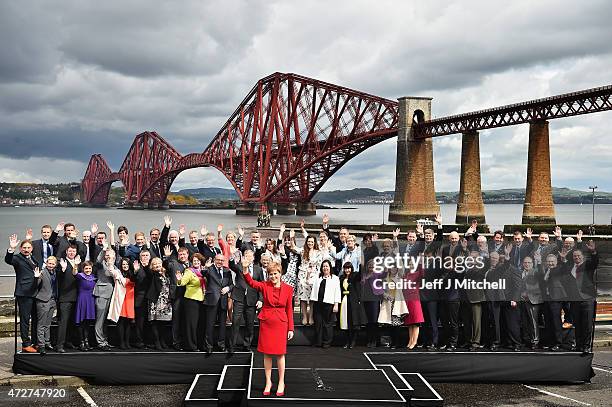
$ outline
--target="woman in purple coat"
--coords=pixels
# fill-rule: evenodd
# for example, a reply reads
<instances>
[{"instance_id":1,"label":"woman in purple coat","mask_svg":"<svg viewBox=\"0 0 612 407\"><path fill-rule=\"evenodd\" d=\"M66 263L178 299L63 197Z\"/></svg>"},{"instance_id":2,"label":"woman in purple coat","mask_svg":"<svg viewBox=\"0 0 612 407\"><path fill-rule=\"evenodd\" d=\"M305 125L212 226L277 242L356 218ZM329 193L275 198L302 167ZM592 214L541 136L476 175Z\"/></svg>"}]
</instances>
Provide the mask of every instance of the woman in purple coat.
<instances>
[{"instance_id":1,"label":"woman in purple coat","mask_svg":"<svg viewBox=\"0 0 612 407\"><path fill-rule=\"evenodd\" d=\"M92 274L93 266L92 262L86 261L81 264L81 271L76 274L77 286L78 290L75 317L75 321L79 328L80 338L80 351L86 351L90 349L88 341L89 335L89 325L93 324L96 318L95 301L93 294L94 287L96 283L96 277Z\"/></svg>"}]
</instances>

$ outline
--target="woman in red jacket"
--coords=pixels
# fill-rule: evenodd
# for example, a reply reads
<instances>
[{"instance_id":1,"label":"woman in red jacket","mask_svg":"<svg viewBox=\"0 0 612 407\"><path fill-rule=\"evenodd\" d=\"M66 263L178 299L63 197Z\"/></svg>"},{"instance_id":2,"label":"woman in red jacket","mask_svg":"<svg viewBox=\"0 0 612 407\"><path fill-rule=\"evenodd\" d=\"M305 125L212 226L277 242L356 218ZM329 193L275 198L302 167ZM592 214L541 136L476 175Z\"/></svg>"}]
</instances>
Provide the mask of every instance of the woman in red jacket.
<instances>
[{"instance_id":1,"label":"woman in red jacket","mask_svg":"<svg viewBox=\"0 0 612 407\"><path fill-rule=\"evenodd\" d=\"M273 262L267 267L268 281L264 282L254 281L249 271L250 262L247 255L252 256L252 253L245 252L242 262L243 275L247 284L263 294L263 306L258 316L260 323L258 345L257 350L264 354L264 363L266 384L263 392L264 396L270 395L272 384L271 377L272 363L272 357L276 355L279 378L276 396L284 396L285 386L284 380L285 366L285 357L287 341L292 339L294 333L293 312L292 300L293 296L293 287L281 281L281 263Z\"/></svg>"}]
</instances>

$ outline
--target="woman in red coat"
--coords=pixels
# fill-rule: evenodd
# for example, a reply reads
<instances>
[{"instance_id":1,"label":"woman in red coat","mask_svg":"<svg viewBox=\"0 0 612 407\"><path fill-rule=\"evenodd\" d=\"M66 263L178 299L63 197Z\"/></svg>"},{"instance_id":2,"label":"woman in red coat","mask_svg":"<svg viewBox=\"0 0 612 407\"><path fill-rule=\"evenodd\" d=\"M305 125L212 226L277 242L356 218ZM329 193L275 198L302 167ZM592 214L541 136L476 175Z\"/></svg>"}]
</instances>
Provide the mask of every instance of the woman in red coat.
<instances>
[{"instance_id":1,"label":"woman in red coat","mask_svg":"<svg viewBox=\"0 0 612 407\"><path fill-rule=\"evenodd\" d=\"M264 363L266 384L262 395L269 395L272 386L271 373L273 361L271 357L276 355L279 379L276 395L283 396L285 389L284 377L285 369L285 357L287 341L292 339L294 333L293 312L292 300L293 296L293 287L281 281L281 264L274 262L267 267L268 281L260 282L254 280L248 271L249 261L247 253L252 257L251 253L245 252L242 262L243 275L247 284L263 294L263 306L258 317L260 321L258 345L258 351L264 354Z\"/></svg>"}]
</instances>

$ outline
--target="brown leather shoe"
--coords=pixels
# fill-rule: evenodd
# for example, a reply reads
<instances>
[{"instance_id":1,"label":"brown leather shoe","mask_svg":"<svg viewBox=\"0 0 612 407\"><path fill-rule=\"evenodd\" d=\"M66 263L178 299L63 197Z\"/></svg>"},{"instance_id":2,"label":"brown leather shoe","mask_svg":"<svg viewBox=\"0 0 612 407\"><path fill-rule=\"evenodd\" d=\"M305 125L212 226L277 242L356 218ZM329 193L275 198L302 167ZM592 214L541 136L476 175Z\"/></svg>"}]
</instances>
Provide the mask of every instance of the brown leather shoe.
<instances>
[{"instance_id":1,"label":"brown leather shoe","mask_svg":"<svg viewBox=\"0 0 612 407\"><path fill-rule=\"evenodd\" d=\"M34 347L30 346L25 346L27 347L22 347L22 352L31 353L37 353L37 351Z\"/></svg>"},{"instance_id":2,"label":"brown leather shoe","mask_svg":"<svg viewBox=\"0 0 612 407\"><path fill-rule=\"evenodd\" d=\"M564 322L562 326L563 329L568 329L573 327L573 325L572 324L568 322Z\"/></svg>"}]
</instances>

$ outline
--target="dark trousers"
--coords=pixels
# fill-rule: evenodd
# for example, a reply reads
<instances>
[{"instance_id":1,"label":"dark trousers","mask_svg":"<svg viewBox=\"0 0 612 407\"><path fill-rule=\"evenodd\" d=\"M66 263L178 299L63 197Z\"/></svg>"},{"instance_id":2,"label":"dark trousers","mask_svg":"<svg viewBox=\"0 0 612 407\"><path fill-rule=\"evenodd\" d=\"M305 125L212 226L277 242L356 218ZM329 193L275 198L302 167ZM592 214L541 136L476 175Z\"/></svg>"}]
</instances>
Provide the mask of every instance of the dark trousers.
<instances>
[{"instance_id":1,"label":"dark trousers","mask_svg":"<svg viewBox=\"0 0 612 407\"><path fill-rule=\"evenodd\" d=\"M206 350L207 316L207 311L208 305L207 307L202 301L199 305L199 314L197 326L197 346L199 350L204 351Z\"/></svg>"},{"instance_id":2,"label":"dark trousers","mask_svg":"<svg viewBox=\"0 0 612 407\"><path fill-rule=\"evenodd\" d=\"M420 304L422 304L425 312L424 313L426 320L430 327L426 332L427 335L426 344L437 346L439 337L438 322L438 301L425 301Z\"/></svg>"},{"instance_id":3,"label":"dark trousers","mask_svg":"<svg viewBox=\"0 0 612 407\"><path fill-rule=\"evenodd\" d=\"M564 301L563 303L562 301L562 309L564 313L564 322L567 322L573 324L573 313L571 309L571 305L572 303L568 301Z\"/></svg>"},{"instance_id":4,"label":"dark trousers","mask_svg":"<svg viewBox=\"0 0 612 407\"><path fill-rule=\"evenodd\" d=\"M176 296L179 298L175 298L172 305L172 340L174 345L179 345L183 343L183 331L180 327L184 326L188 328L184 325L186 317L184 315L185 311L184 306L185 302L189 299L179 295ZM197 327L197 317L196 319L196 329ZM196 301L199 305L200 301Z\"/></svg>"},{"instance_id":5,"label":"dark trousers","mask_svg":"<svg viewBox=\"0 0 612 407\"><path fill-rule=\"evenodd\" d=\"M67 334L68 329L69 325L74 325L70 322L73 321L73 311L75 306L75 302L59 302L60 317L57 338L57 347L61 348L65 345Z\"/></svg>"},{"instance_id":6,"label":"dark trousers","mask_svg":"<svg viewBox=\"0 0 612 407\"><path fill-rule=\"evenodd\" d=\"M147 315L148 308L146 299L140 306L135 306L135 336L136 344L140 345L144 345L144 326Z\"/></svg>"},{"instance_id":7,"label":"dark trousers","mask_svg":"<svg viewBox=\"0 0 612 407\"><path fill-rule=\"evenodd\" d=\"M30 321L32 318L32 329L34 341L37 336L36 334L37 330L36 326L35 299L32 297L20 296L16 296L20 321L20 334L22 342L22 346L25 347L32 345L32 341L30 335Z\"/></svg>"},{"instance_id":8,"label":"dark trousers","mask_svg":"<svg viewBox=\"0 0 612 407\"><path fill-rule=\"evenodd\" d=\"M521 321L520 316L520 304L518 304L514 307L511 306L509 301L503 303L502 310L503 319L505 328L504 333L508 340L510 346L515 347L521 345L520 326Z\"/></svg>"},{"instance_id":9,"label":"dark trousers","mask_svg":"<svg viewBox=\"0 0 612 407\"><path fill-rule=\"evenodd\" d=\"M219 321L219 327L217 343L220 348L225 348L226 319L227 315L227 310L221 306L221 300L214 305L206 305L206 340L205 344L207 348L212 348L214 343L214 325L217 320Z\"/></svg>"},{"instance_id":10,"label":"dark trousers","mask_svg":"<svg viewBox=\"0 0 612 407\"><path fill-rule=\"evenodd\" d=\"M334 305L316 301L314 303L314 315L316 338L316 344L320 346L325 345L330 345L333 339L333 331L335 320L333 310Z\"/></svg>"},{"instance_id":11,"label":"dark trousers","mask_svg":"<svg viewBox=\"0 0 612 407\"><path fill-rule=\"evenodd\" d=\"M591 348L592 342L593 326L594 322L595 302L594 300L588 300L586 301L572 302L571 307L573 314L573 323L575 327L576 346L579 350L587 347Z\"/></svg>"},{"instance_id":12,"label":"dark trousers","mask_svg":"<svg viewBox=\"0 0 612 407\"><path fill-rule=\"evenodd\" d=\"M545 313L545 320L546 330L549 336L551 346L561 345L563 341L562 334L562 326L561 315L562 303L557 301L546 302Z\"/></svg>"},{"instance_id":13,"label":"dark trousers","mask_svg":"<svg viewBox=\"0 0 612 407\"><path fill-rule=\"evenodd\" d=\"M124 317L120 317L117 324L119 338L120 348L124 349L129 347L130 339L130 335L132 320Z\"/></svg>"},{"instance_id":14,"label":"dark trousers","mask_svg":"<svg viewBox=\"0 0 612 407\"><path fill-rule=\"evenodd\" d=\"M482 302L470 303L471 314L470 321L470 340L469 342L473 345L480 345L481 341L481 332L482 310Z\"/></svg>"},{"instance_id":15,"label":"dark trousers","mask_svg":"<svg viewBox=\"0 0 612 407\"><path fill-rule=\"evenodd\" d=\"M194 299L184 298L182 302L182 308L184 316L184 324L185 328L183 345L185 350L192 351L196 350L198 346L197 330L200 313L201 301L193 300ZM173 341L175 340L174 333L174 313L173 316Z\"/></svg>"},{"instance_id":16,"label":"dark trousers","mask_svg":"<svg viewBox=\"0 0 612 407\"><path fill-rule=\"evenodd\" d=\"M493 323L493 329L494 335L491 341L493 344L499 346L501 339L501 302L497 301L491 301L487 303L490 317Z\"/></svg>"},{"instance_id":17,"label":"dark trousers","mask_svg":"<svg viewBox=\"0 0 612 407\"><path fill-rule=\"evenodd\" d=\"M240 325L244 319L245 326L243 342L243 346L251 346L254 330L254 322L256 310L256 306L248 306L245 302L234 300L233 303L232 319L231 338L230 346L232 347L236 346L239 335Z\"/></svg>"},{"instance_id":18,"label":"dark trousers","mask_svg":"<svg viewBox=\"0 0 612 407\"><path fill-rule=\"evenodd\" d=\"M525 342L536 346L540 341L539 332L539 316L541 308L541 304L533 304L529 301L523 301L519 304L521 309L521 319L523 330L523 337Z\"/></svg>"},{"instance_id":19,"label":"dark trousers","mask_svg":"<svg viewBox=\"0 0 612 407\"><path fill-rule=\"evenodd\" d=\"M448 301L444 303L443 311L443 321L445 330L446 342L447 345L456 347L457 346L459 330L459 315L460 301Z\"/></svg>"}]
</instances>

